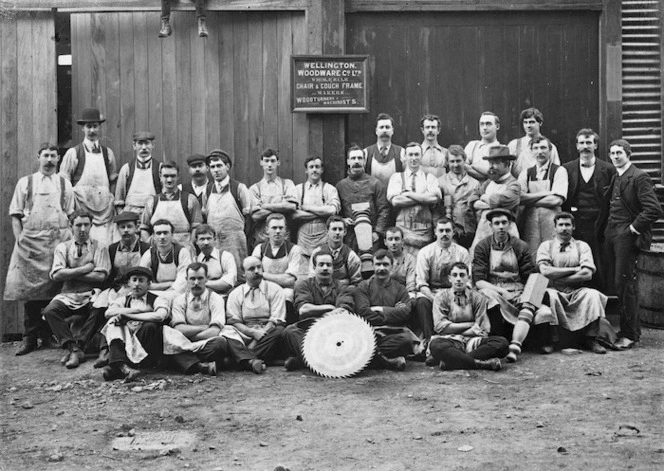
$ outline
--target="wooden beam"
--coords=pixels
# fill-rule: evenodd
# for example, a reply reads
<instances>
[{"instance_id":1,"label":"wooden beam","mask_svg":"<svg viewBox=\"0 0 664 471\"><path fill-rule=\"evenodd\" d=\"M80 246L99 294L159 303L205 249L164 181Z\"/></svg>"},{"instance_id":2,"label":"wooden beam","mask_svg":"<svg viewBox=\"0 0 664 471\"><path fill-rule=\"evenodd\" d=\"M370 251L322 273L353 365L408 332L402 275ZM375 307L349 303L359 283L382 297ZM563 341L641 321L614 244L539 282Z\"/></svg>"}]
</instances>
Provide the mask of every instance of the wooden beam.
<instances>
[{"instance_id":1,"label":"wooden beam","mask_svg":"<svg viewBox=\"0 0 664 471\"><path fill-rule=\"evenodd\" d=\"M600 51L599 110L600 124L599 128L600 142L599 157L605 159L608 154L607 144L611 141L622 137L622 37L621 20L622 8L620 0L604 0L604 7L600 19Z\"/></svg>"},{"instance_id":2,"label":"wooden beam","mask_svg":"<svg viewBox=\"0 0 664 471\"><path fill-rule=\"evenodd\" d=\"M161 0L5 0L0 3L0 9L8 12L33 11L49 11L53 9L68 13L81 12L92 12L96 13L120 11L160 11ZM207 0L206 11L294 11L307 9L312 0ZM173 11L194 11L194 6L191 2L181 0L171 6Z\"/></svg>"},{"instance_id":3,"label":"wooden beam","mask_svg":"<svg viewBox=\"0 0 664 471\"><path fill-rule=\"evenodd\" d=\"M412 11L515 11L524 10L528 11L565 10L601 10L603 5L602 0L512 0L508 1L503 0L397 0L346 0L346 12L359 12Z\"/></svg>"}]
</instances>

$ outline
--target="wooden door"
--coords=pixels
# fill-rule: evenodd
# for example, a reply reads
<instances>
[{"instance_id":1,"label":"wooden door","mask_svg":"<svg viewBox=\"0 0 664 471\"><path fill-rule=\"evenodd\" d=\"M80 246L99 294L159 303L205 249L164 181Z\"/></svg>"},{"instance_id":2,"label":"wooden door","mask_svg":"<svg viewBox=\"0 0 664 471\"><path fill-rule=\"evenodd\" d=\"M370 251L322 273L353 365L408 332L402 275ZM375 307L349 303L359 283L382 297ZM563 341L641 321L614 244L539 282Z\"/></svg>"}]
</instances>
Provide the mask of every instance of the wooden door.
<instances>
[{"instance_id":1,"label":"wooden door","mask_svg":"<svg viewBox=\"0 0 664 471\"><path fill-rule=\"evenodd\" d=\"M368 145L375 142L375 117L380 112L388 112L396 121L395 143L424 140L418 126L420 119L426 112L438 115L442 119L441 145L464 144L478 137L478 118L482 111L493 111L500 117L501 127L497 138L504 144L523 134L519 118L521 109L535 106L543 112L545 120L542 130L558 147L563 161L576 158L575 135L583 127L599 128L599 98L598 94L599 58L598 39L599 17L597 12L453 12L358 13L347 15L347 54L370 54L371 82L370 114L349 116L346 141Z\"/></svg>"}]
</instances>

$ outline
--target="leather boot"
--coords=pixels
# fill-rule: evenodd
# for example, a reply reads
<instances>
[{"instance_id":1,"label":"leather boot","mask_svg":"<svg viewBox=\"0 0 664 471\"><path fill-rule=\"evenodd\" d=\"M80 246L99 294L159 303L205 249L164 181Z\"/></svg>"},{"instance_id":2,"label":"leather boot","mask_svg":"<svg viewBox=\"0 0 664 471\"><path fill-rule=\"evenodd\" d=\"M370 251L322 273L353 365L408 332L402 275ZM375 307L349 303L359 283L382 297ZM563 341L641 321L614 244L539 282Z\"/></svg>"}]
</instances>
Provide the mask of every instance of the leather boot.
<instances>
[{"instance_id":1,"label":"leather boot","mask_svg":"<svg viewBox=\"0 0 664 471\"><path fill-rule=\"evenodd\" d=\"M106 367L109 363L109 350L106 348L102 348L96 361L94 362L93 367L97 369L100 368Z\"/></svg>"},{"instance_id":2,"label":"leather boot","mask_svg":"<svg viewBox=\"0 0 664 471\"><path fill-rule=\"evenodd\" d=\"M475 359L474 361L476 369L480 369L494 371L499 371L503 368L499 358L490 358L492 359L482 360Z\"/></svg>"},{"instance_id":3,"label":"leather boot","mask_svg":"<svg viewBox=\"0 0 664 471\"><path fill-rule=\"evenodd\" d=\"M73 347L70 353L68 361L64 365L69 369L77 368L83 361L84 357L83 351L78 347Z\"/></svg>"},{"instance_id":4,"label":"leather boot","mask_svg":"<svg viewBox=\"0 0 664 471\"><path fill-rule=\"evenodd\" d=\"M160 31L158 35L159 38L164 38L170 36L172 33L172 31L169 20L168 18L162 18L161 21L161 27Z\"/></svg>"},{"instance_id":5,"label":"leather boot","mask_svg":"<svg viewBox=\"0 0 664 471\"><path fill-rule=\"evenodd\" d=\"M206 18L202 17L203 18L198 18L198 31L199 37L208 37L208 32L206 24Z\"/></svg>"},{"instance_id":6,"label":"leather boot","mask_svg":"<svg viewBox=\"0 0 664 471\"><path fill-rule=\"evenodd\" d=\"M377 356L378 362L381 367L385 369L393 370L398 371L404 371L406 366L406 361L404 356L400 356L393 358L388 358L382 354L378 353Z\"/></svg>"},{"instance_id":7,"label":"leather boot","mask_svg":"<svg viewBox=\"0 0 664 471\"><path fill-rule=\"evenodd\" d=\"M37 349L37 340L33 338L24 337L21 345L15 353L16 356L20 356L25 355Z\"/></svg>"}]
</instances>

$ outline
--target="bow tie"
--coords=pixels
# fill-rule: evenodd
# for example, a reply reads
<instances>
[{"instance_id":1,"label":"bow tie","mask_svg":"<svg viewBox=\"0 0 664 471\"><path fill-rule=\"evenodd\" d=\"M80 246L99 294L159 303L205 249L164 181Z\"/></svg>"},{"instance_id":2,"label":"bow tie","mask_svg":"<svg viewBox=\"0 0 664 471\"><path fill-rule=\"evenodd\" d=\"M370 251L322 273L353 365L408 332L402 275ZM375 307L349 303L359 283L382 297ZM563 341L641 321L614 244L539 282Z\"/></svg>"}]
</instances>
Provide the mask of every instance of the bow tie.
<instances>
[{"instance_id":1,"label":"bow tie","mask_svg":"<svg viewBox=\"0 0 664 471\"><path fill-rule=\"evenodd\" d=\"M589 162L581 162L581 167L590 168L594 166L594 164Z\"/></svg>"},{"instance_id":2,"label":"bow tie","mask_svg":"<svg viewBox=\"0 0 664 471\"><path fill-rule=\"evenodd\" d=\"M92 149L91 152L96 154L101 152L100 147L96 144L94 144Z\"/></svg>"}]
</instances>

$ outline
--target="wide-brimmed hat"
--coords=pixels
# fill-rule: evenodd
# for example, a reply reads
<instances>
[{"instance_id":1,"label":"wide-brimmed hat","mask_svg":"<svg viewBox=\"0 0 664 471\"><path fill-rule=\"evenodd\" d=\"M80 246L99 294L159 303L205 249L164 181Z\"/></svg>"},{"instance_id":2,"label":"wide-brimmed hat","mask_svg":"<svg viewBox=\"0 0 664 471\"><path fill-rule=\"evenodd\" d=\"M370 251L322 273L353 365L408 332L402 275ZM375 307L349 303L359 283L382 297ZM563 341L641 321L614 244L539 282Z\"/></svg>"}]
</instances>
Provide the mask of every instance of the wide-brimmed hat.
<instances>
[{"instance_id":1,"label":"wide-brimmed hat","mask_svg":"<svg viewBox=\"0 0 664 471\"><path fill-rule=\"evenodd\" d=\"M106 121L106 119L102 118L100 113L98 109L94 108L87 108L82 111L81 116L77 121L77 124L82 125L88 123L102 123Z\"/></svg>"},{"instance_id":2,"label":"wide-brimmed hat","mask_svg":"<svg viewBox=\"0 0 664 471\"><path fill-rule=\"evenodd\" d=\"M505 216L511 221L515 221L515 217L513 213L509 210L504 208L496 208L489 210L486 214L486 220L491 222L493 218L499 216Z\"/></svg>"},{"instance_id":3,"label":"wide-brimmed hat","mask_svg":"<svg viewBox=\"0 0 664 471\"><path fill-rule=\"evenodd\" d=\"M149 280L153 280L153 274L151 270L145 267L139 266L134 266L125 272L125 276L127 280L133 275L135 275L146 276Z\"/></svg>"},{"instance_id":4,"label":"wide-brimmed hat","mask_svg":"<svg viewBox=\"0 0 664 471\"><path fill-rule=\"evenodd\" d=\"M483 157L484 160L499 159L512 160L516 160L518 156L512 155L510 151L508 146L504 146L500 145L501 146L494 146L489 149L489 154Z\"/></svg>"}]
</instances>

